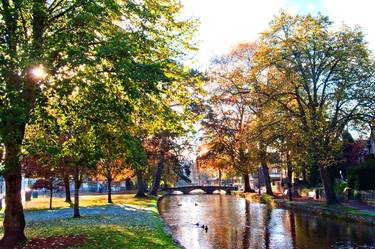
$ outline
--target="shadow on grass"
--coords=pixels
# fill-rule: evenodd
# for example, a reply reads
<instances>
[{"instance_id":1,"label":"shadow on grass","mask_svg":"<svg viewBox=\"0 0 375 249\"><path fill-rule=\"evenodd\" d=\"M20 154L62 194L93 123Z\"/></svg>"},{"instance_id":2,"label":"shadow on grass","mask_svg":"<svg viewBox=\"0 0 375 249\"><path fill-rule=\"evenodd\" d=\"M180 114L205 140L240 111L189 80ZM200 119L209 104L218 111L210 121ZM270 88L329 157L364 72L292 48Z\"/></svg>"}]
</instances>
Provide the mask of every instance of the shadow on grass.
<instances>
[{"instance_id":1,"label":"shadow on grass","mask_svg":"<svg viewBox=\"0 0 375 249\"><path fill-rule=\"evenodd\" d=\"M83 246L78 248L167 248L180 248L173 244L171 236L166 234L163 229L163 224L160 219L156 216L154 212L143 210L141 216L139 212L130 212L129 216L120 216L116 215L108 216L103 215L89 216L85 216L80 219L65 219L48 222L30 223L26 230L28 238L46 237L50 236L69 235L84 235L87 239L87 243Z\"/></svg>"},{"instance_id":2,"label":"shadow on grass","mask_svg":"<svg viewBox=\"0 0 375 249\"><path fill-rule=\"evenodd\" d=\"M132 224L141 225L139 224L151 225L151 219L156 216L156 211L152 209L148 209L138 208L137 206L122 204L113 204L109 205L86 207L81 207L80 212L82 217L79 219L73 219L73 208L58 209L54 210L38 211L29 212L25 213L25 217L27 224L49 222L54 222L55 220L59 220L63 223L65 219L70 222L81 222L86 221L93 224L100 224L101 220L111 222L116 222L117 225L120 221L124 224ZM152 207L156 206L153 203Z\"/></svg>"}]
</instances>

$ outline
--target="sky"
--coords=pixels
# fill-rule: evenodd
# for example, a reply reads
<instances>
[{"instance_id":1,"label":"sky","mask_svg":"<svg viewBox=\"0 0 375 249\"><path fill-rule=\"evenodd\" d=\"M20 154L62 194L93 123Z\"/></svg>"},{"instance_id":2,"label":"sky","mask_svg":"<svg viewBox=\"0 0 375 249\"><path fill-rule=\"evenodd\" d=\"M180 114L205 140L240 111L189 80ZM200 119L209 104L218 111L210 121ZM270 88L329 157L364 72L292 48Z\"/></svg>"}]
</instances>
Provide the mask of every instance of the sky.
<instances>
[{"instance_id":1,"label":"sky","mask_svg":"<svg viewBox=\"0 0 375 249\"><path fill-rule=\"evenodd\" d=\"M353 27L357 25L361 26L365 34L371 50L375 51L375 0L181 0L184 5L183 14L184 17L191 17L200 19L201 24L197 38L199 42L199 50L194 57L194 67L201 69L207 68L211 59L215 56L223 54L236 44L245 41L253 41L257 39L259 33L267 29L268 23L272 20L273 16L278 14L281 9L292 14L305 14L309 13L316 14L319 12L330 17L330 20L334 22L334 28L338 28L343 22Z\"/></svg>"}]
</instances>

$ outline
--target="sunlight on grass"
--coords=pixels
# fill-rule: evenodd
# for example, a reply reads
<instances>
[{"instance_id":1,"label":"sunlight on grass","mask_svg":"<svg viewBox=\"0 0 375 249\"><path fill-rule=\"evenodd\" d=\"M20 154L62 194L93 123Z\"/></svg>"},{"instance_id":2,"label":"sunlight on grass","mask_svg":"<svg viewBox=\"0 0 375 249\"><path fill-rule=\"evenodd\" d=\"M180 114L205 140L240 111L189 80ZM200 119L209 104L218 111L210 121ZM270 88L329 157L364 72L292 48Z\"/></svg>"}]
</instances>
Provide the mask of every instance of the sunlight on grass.
<instances>
[{"instance_id":1,"label":"sunlight on grass","mask_svg":"<svg viewBox=\"0 0 375 249\"><path fill-rule=\"evenodd\" d=\"M151 208L153 205L151 200L155 200L153 198L149 199L141 198L134 198L134 194L123 194L119 195L112 195L113 204L124 204L141 208ZM107 195L85 195L80 197L80 207L96 206L107 205L112 205L107 203ZM49 209L49 198L43 196L24 203L24 210L27 211L40 210L44 210ZM65 198L55 197L54 196L52 205L53 209L68 208L70 207L70 204L65 202Z\"/></svg>"},{"instance_id":2,"label":"sunlight on grass","mask_svg":"<svg viewBox=\"0 0 375 249\"><path fill-rule=\"evenodd\" d=\"M87 244L79 248L87 249L102 248L165 248L169 249L180 248L174 244L171 236L165 233L164 228L164 224L159 215L157 209L157 198L135 198L133 194L124 194L122 195L115 195L112 197L114 204L120 204L130 206L134 209L134 216L106 215L84 216L80 219L68 218L55 220L51 222L40 222L28 223L25 230L26 236L30 239L39 237L43 237L65 235L84 235L87 239ZM113 205L107 203L107 196L103 195L81 196L80 201L80 207L91 207L107 205ZM46 210L49 206L49 199L45 197L41 197L28 202L26 202L24 206L26 212L40 210ZM54 209L69 208L69 204L64 202L64 198L54 198L53 203ZM2 236L3 229L0 225L0 236ZM0 216L0 221L2 225L3 217Z\"/></svg>"}]
</instances>

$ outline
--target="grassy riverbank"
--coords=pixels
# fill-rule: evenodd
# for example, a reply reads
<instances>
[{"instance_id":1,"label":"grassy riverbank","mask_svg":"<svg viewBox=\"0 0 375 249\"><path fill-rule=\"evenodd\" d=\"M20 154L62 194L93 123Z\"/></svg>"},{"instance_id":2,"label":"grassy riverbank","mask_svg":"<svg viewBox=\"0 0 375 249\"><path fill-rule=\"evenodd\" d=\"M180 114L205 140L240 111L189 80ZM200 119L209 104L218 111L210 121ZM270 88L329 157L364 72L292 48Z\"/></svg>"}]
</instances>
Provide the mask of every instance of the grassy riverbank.
<instances>
[{"instance_id":1,"label":"grassy riverbank","mask_svg":"<svg viewBox=\"0 0 375 249\"><path fill-rule=\"evenodd\" d=\"M368 211L357 208L349 207L342 204L328 205L323 203L309 202L291 201L274 199L275 206L291 209L303 212L310 213L320 216L324 216L347 221L362 223L370 224L371 225L375 225L375 212Z\"/></svg>"},{"instance_id":2,"label":"grassy riverbank","mask_svg":"<svg viewBox=\"0 0 375 249\"><path fill-rule=\"evenodd\" d=\"M250 201L262 202L273 207L278 207L295 210L297 211L314 214L314 215L323 216L344 220L375 225L375 212L358 207L352 207L344 204L328 205L324 203L311 200L312 201L289 201L285 199L276 199L271 196L265 194L260 196L255 193L241 193L239 192L235 194L244 198Z\"/></svg>"},{"instance_id":3,"label":"grassy riverbank","mask_svg":"<svg viewBox=\"0 0 375 249\"><path fill-rule=\"evenodd\" d=\"M31 239L54 236L74 236L83 235L86 239L85 245L77 248L180 248L173 243L172 237L165 232L164 228L164 224L159 215L157 209L157 202L156 198L149 198L145 199L135 198L131 195L117 195L113 197L114 204L106 204L106 196L85 196L81 198L82 212L82 218L78 219L71 218L72 211L62 198L55 198L53 205L59 209L53 211L45 210L48 206L48 198L39 198L25 204L25 215L27 224L25 232L27 237Z\"/></svg>"}]
</instances>

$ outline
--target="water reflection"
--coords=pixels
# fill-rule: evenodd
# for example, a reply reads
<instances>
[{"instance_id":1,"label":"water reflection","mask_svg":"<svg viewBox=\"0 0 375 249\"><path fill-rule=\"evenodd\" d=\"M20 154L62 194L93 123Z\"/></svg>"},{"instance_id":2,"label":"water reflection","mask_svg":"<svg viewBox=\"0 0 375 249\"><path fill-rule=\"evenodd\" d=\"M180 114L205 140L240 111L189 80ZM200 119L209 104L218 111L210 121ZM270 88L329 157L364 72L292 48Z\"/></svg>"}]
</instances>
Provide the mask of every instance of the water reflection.
<instances>
[{"instance_id":1,"label":"water reflection","mask_svg":"<svg viewBox=\"0 0 375 249\"><path fill-rule=\"evenodd\" d=\"M241 198L224 195L179 195L165 198L160 203L160 211L167 224L171 226L172 231L181 244L189 249L228 248L253 248L258 249L279 248L283 249L290 248L306 249L311 248L375 248L375 227L351 223L325 218L320 218L277 208L273 209L269 208L265 205L257 203L250 203ZM208 230L201 229L201 225L208 225Z\"/></svg>"}]
</instances>

